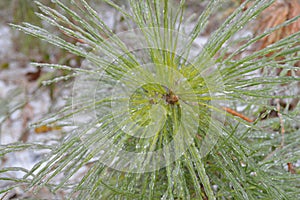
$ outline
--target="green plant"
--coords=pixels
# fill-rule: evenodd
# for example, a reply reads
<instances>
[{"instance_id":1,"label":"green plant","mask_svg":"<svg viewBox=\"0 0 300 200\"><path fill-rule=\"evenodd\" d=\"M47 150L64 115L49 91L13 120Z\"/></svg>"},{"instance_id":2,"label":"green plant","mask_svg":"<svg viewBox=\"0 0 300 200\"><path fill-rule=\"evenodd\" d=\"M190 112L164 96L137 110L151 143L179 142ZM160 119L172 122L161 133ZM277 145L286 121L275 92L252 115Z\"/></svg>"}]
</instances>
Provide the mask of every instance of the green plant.
<instances>
[{"instance_id":1,"label":"green plant","mask_svg":"<svg viewBox=\"0 0 300 200\"><path fill-rule=\"evenodd\" d=\"M71 0L72 10L59 0L53 0L60 9L53 9L36 2L43 13L38 15L45 21L84 43L84 45L77 45L69 42L42 28L26 23L22 26L12 25L21 30L86 59L81 69L55 64L32 63L33 65L73 71L76 78L72 103L39 124L46 124L74 120L74 129L55 147L47 147L53 149L48 157L36 165L22 178L13 181L24 185L29 189L48 188L54 193L63 190L70 190L68 198L87 199L278 199L299 199L299 174L292 174L283 168L284 164L295 162L300 159L299 148L299 130L283 134L275 134L264 127L260 117L252 123L233 116L222 108L238 104L248 106L248 113L262 106L268 111L279 108L266 104L270 98L295 98L295 94L273 94L282 85L299 81L298 77L278 77L257 76L256 71L265 67L280 68L299 59L298 32L258 51L236 60L234 57L263 37L275 30L294 22L299 16L256 37L241 38L245 42L228 55L227 53L233 43L233 38L244 26L274 1L268 0L255 0L247 10L243 9L248 0L236 10L225 21L211 36L206 44L200 49L193 49L193 42L205 28L208 18L219 5L221 1L215 0L209 2L206 8L200 15L192 31L187 33L183 32L185 1L145 1L129 0L130 9L125 10L110 0L104 1L121 13L128 24L130 31L114 34L92 8L83 0ZM1 154L20 149L33 148L38 146L16 144L2 147ZM80 182L72 182L72 178L81 168L88 168ZM283 56L287 59L278 61L274 58ZM273 52L271 57L263 56ZM285 118L290 117L287 112Z\"/></svg>"}]
</instances>

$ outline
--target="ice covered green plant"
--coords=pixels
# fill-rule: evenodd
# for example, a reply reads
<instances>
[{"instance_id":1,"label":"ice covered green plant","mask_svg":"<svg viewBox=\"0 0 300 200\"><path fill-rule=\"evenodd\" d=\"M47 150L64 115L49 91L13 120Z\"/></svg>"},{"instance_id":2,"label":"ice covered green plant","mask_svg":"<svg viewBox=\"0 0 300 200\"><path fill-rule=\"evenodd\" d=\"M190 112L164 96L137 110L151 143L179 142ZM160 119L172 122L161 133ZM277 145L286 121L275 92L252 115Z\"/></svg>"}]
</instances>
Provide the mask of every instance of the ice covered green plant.
<instances>
[{"instance_id":1,"label":"ice covered green plant","mask_svg":"<svg viewBox=\"0 0 300 200\"><path fill-rule=\"evenodd\" d=\"M297 192L299 176L290 174L276 164L279 158L286 157L285 162L299 160L297 132L286 137L286 145L281 151L263 160L262 155L267 155L278 138L267 137L258 121L252 124L231 116L221 108L238 102L248 105L253 104L267 106L265 99L274 98L273 91L280 84L299 80L294 77L267 77L257 76L256 71L266 66L283 67L282 63L264 55L274 52L273 56L293 56L291 60L300 58L297 54L300 33L296 33L265 48L236 60L234 57L263 37L273 31L296 20L292 19L259 36L244 38L245 43L226 56L226 51L230 48L233 38L244 26L274 1L268 0L255 0L247 10L243 9L247 1L234 11L210 37L203 47L193 48L194 41L206 27L209 17L222 1L217 0L209 1L206 8L199 16L192 30L188 32L184 31L184 19L185 1L156 0L150 1L129 0L129 7L123 7L109 0L104 1L122 14L128 26L128 31L113 33L92 7L83 0L72 0L69 5L58 0L52 0L60 9L53 9L37 2L41 12L37 15L45 21L63 31L67 35L77 38L82 44L73 44L40 27L28 23L14 27L86 59L81 68L75 68L54 64L32 63L37 66L58 68L73 71L76 78L73 90L72 105L68 105L60 112L55 114L43 123L53 123L73 119L75 127L51 153L47 158L36 165L19 182L24 181L28 188L49 187L52 192L70 189L70 198L85 199L200 199L292 199L300 196ZM90 166L80 182L72 182L72 176L85 166ZM58 182L52 181L61 174L64 176ZM262 134L263 139L248 136ZM263 149L263 145L267 145L269 149ZM296 153L290 155L290 150Z\"/></svg>"}]
</instances>

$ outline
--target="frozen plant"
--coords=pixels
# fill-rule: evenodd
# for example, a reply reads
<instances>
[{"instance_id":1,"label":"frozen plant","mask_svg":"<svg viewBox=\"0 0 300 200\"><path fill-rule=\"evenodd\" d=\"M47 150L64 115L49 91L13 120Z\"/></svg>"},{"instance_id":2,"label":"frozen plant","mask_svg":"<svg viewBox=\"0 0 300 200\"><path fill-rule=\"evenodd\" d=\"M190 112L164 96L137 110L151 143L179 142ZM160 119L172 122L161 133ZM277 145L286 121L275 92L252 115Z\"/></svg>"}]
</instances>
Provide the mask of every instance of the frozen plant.
<instances>
[{"instance_id":1,"label":"frozen plant","mask_svg":"<svg viewBox=\"0 0 300 200\"><path fill-rule=\"evenodd\" d=\"M228 109L237 103L248 106L248 114L255 117L254 109L263 106L269 111L276 108L267 104L269 98L287 98L295 96L278 94L274 97L274 91L282 85L298 81L298 77L272 76L257 76L257 71L265 67L283 68L299 58L299 31L258 51L236 58L250 46L282 26L287 26L299 18L298 16L259 35L240 38L243 42L232 51L228 51L234 44L233 37L255 17L275 1L269 0L254 0L245 11L246 1L232 13L210 37L204 46L195 48L194 41L206 27L208 19L221 4L220 0L208 1L206 8L199 16L191 31L183 31L186 21L184 17L186 1L164 0L143 1L129 0L127 8L109 0L103 1L121 13L128 27L127 31L115 33L108 27L89 4L83 0L73 0L67 3L59 0L53 0L56 10L37 2L41 12L36 14L44 21L76 39L77 43L70 43L66 39L37 26L27 23L14 27L86 59L81 68L76 68L55 64L32 63L36 66L68 70L74 72L75 81L73 91L72 103L43 123L54 123L73 119L75 129L67 134L48 156L31 169L24 177L13 181L16 186L23 184L29 190L37 191L45 187L55 194L64 191L69 199L240 199L299 199L299 174L285 170L284 165L300 160L299 131L282 134L271 134L262 122L260 117L253 121L238 116ZM80 169L87 169L80 182L72 181L72 177L78 173ZM7 153L4 146L0 154ZM284 60L274 59L285 56ZM280 142L284 135L284 145ZM273 52L271 57L264 56Z\"/></svg>"}]
</instances>

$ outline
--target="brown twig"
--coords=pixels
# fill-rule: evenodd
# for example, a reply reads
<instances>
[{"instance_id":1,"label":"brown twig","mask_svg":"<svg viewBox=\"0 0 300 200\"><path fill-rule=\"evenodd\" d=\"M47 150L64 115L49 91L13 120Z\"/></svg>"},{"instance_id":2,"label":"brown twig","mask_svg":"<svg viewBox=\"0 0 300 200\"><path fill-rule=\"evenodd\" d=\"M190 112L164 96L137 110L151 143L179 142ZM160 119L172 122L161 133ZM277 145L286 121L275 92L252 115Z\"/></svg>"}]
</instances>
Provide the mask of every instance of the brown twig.
<instances>
[{"instance_id":1,"label":"brown twig","mask_svg":"<svg viewBox=\"0 0 300 200\"><path fill-rule=\"evenodd\" d=\"M289 163L291 162L287 163L288 167L288 171L292 174L296 174L295 166L291 163Z\"/></svg>"},{"instance_id":2,"label":"brown twig","mask_svg":"<svg viewBox=\"0 0 300 200\"><path fill-rule=\"evenodd\" d=\"M223 110L230 114L234 116L236 116L248 122L252 122L255 121L247 117L240 113L238 113L238 112L231 109L227 107L222 107Z\"/></svg>"},{"instance_id":3,"label":"brown twig","mask_svg":"<svg viewBox=\"0 0 300 200\"><path fill-rule=\"evenodd\" d=\"M279 99L275 99L275 100L277 107L277 115L280 121L281 131L282 138L280 146L280 148L277 148L264 158L264 161L268 159L272 156L281 148L283 148L284 144L284 132L285 134L284 124L283 120L282 115L280 112L280 101Z\"/></svg>"}]
</instances>

